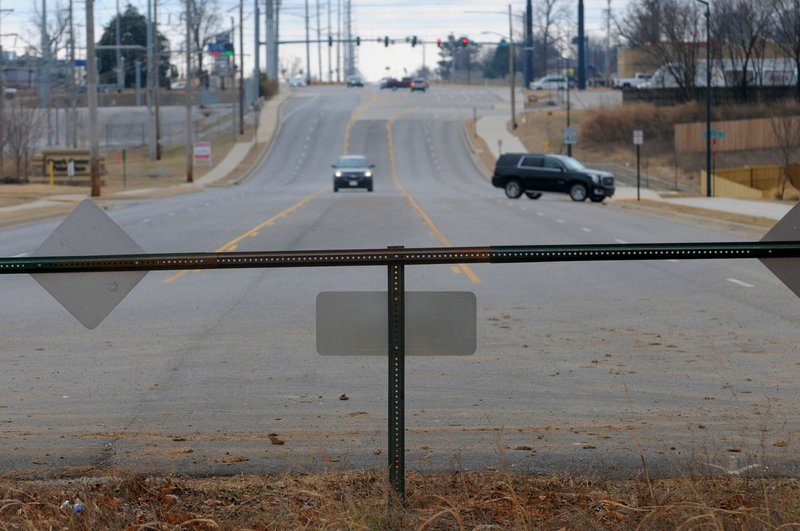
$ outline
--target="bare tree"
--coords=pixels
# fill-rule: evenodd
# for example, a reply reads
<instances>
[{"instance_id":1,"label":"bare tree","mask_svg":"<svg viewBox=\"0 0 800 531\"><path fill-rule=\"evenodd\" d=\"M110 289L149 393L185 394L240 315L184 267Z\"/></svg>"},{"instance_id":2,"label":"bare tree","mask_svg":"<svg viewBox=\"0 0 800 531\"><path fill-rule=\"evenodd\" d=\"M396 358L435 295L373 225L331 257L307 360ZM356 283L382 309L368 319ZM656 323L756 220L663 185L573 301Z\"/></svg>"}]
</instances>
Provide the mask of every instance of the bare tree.
<instances>
[{"instance_id":1,"label":"bare tree","mask_svg":"<svg viewBox=\"0 0 800 531\"><path fill-rule=\"evenodd\" d=\"M763 0L720 0L715 4L716 10L715 20L720 21L717 34L722 49L726 50L734 76L733 85L740 87L742 99L747 100L748 86L756 82L756 76L750 76L751 67L762 62L758 60L763 57L763 44L766 39L766 32L770 17L770 11L769 6L764 4Z\"/></svg>"},{"instance_id":2,"label":"bare tree","mask_svg":"<svg viewBox=\"0 0 800 531\"><path fill-rule=\"evenodd\" d=\"M548 71L548 56L549 48L554 37L553 33L554 29L562 23L569 21L572 16L569 5L566 0L540 0L535 5L536 7L535 14L538 21L537 27L542 45L540 53L538 54L544 67L545 75Z\"/></svg>"},{"instance_id":3,"label":"bare tree","mask_svg":"<svg viewBox=\"0 0 800 531\"><path fill-rule=\"evenodd\" d=\"M675 79L685 98L689 99L692 90L695 86L700 50L698 43L705 40L702 5L694 0L645 0L641 2L629 4L627 12L617 24L617 29L620 35L629 46L642 49L652 57L656 63L666 68Z\"/></svg>"},{"instance_id":4,"label":"bare tree","mask_svg":"<svg viewBox=\"0 0 800 531\"><path fill-rule=\"evenodd\" d=\"M800 100L800 0L770 0L772 12L770 26L773 38L780 48L789 56L793 58L795 65L795 99Z\"/></svg>"},{"instance_id":5,"label":"bare tree","mask_svg":"<svg viewBox=\"0 0 800 531\"><path fill-rule=\"evenodd\" d=\"M770 126L777 142L781 158L782 174L779 180L779 199L783 200L787 182L789 178L788 167L800 152L800 117L797 105L785 105L771 105L769 120ZM800 183L791 182L793 186L800 190Z\"/></svg>"},{"instance_id":6,"label":"bare tree","mask_svg":"<svg viewBox=\"0 0 800 531\"><path fill-rule=\"evenodd\" d=\"M46 123L45 114L32 107L26 106L21 98L16 98L13 102L5 108L6 148L15 161L15 174L18 181L27 182L30 171L30 162L36 140L40 138L44 132Z\"/></svg>"}]
</instances>

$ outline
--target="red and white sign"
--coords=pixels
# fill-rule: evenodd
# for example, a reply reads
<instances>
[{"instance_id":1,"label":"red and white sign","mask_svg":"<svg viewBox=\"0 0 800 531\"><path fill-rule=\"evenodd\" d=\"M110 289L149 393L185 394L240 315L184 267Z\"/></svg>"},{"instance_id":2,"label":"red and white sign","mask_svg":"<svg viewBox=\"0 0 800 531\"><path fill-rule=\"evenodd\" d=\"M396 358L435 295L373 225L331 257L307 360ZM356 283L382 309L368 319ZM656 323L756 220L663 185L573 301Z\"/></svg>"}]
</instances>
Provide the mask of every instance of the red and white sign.
<instances>
[{"instance_id":1,"label":"red and white sign","mask_svg":"<svg viewBox=\"0 0 800 531\"><path fill-rule=\"evenodd\" d=\"M212 164L212 153L211 144L208 142L195 142L193 153L195 161L205 161L210 167Z\"/></svg>"}]
</instances>

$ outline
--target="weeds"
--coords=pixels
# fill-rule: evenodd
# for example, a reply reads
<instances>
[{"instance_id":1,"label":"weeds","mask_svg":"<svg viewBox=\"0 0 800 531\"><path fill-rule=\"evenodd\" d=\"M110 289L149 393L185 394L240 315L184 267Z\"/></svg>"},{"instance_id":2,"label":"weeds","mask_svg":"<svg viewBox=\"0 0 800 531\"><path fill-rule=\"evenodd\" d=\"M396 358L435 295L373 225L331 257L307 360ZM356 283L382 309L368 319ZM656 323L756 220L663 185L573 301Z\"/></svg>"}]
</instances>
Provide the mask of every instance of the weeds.
<instances>
[{"instance_id":1,"label":"weeds","mask_svg":"<svg viewBox=\"0 0 800 531\"><path fill-rule=\"evenodd\" d=\"M581 477L554 476L548 477L494 471L408 474L406 507L388 506L389 486L384 473L366 471L316 475L289 474L236 476L206 479L120 475L100 481L79 481L64 483L0 481L0 529L333 529L396 530L579 528L630 529L779 529L800 528L800 483L792 479L713 477L652 480L648 488L639 480L595 482ZM86 505L82 513L60 508L64 499L79 499Z\"/></svg>"}]
</instances>

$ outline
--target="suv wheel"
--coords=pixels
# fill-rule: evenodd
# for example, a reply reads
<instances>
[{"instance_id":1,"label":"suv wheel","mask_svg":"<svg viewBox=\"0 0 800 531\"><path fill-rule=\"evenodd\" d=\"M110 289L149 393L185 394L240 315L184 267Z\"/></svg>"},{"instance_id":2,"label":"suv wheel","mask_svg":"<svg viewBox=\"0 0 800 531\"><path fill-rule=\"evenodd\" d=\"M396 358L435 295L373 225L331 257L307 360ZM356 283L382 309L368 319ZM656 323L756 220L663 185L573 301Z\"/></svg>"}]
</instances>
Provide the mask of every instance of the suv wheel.
<instances>
[{"instance_id":1,"label":"suv wheel","mask_svg":"<svg viewBox=\"0 0 800 531\"><path fill-rule=\"evenodd\" d=\"M573 201L584 201L587 197L587 190L584 184L579 183L575 183L570 186L569 193L570 196Z\"/></svg>"},{"instance_id":2,"label":"suv wheel","mask_svg":"<svg viewBox=\"0 0 800 531\"><path fill-rule=\"evenodd\" d=\"M534 200L539 198L543 195L542 194L541 192L525 192L525 195L530 199Z\"/></svg>"},{"instance_id":3,"label":"suv wheel","mask_svg":"<svg viewBox=\"0 0 800 531\"><path fill-rule=\"evenodd\" d=\"M522 188L520 183L517 179L512 179L507 182L505 186L505 192L508 198L515 199L519 198L522 194Z\"/></svg>"}]
</instances>

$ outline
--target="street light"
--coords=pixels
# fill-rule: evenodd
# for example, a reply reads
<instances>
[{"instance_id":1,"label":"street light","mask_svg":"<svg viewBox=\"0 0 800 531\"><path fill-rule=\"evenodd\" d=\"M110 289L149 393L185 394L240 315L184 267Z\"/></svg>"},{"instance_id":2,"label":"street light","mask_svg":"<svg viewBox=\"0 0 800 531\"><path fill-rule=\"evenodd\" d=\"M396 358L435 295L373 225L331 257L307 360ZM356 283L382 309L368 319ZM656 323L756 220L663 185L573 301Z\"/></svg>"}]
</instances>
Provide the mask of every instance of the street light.
<instances>
[{"instance_id":1,"label":"street light","mask_svg":"<svg viewBox=\"0 0 800 531\"><path fill-rule=\"evenodd\" d=\"M711 126L711 65L710 42L710 5L708 0L695 0L705 6L706 32L706 112L707 116L706 125L706 173L707 197L712 197L712 192L711 183L712 185L711 170L712 166L711 159L711 145L712 141Z\"/></svg>"},{"instance_id":2,"label":"street light","mask_svg":"<svg viewBox=\"0 0 800 531\"><path fill-rule=\"evenodd\" d=\"M515 115L515 79L514 56L513 23L512 6L508 3L509 31L508 39L509 47L509 70L511 109L511 117L512 129L516 129L518 126ZM483 31L482 34L493 34L505 37L504 35L490 31ZM502 13L500 12L492 12L495 13Z\"/></svg>"}]
</instances>

